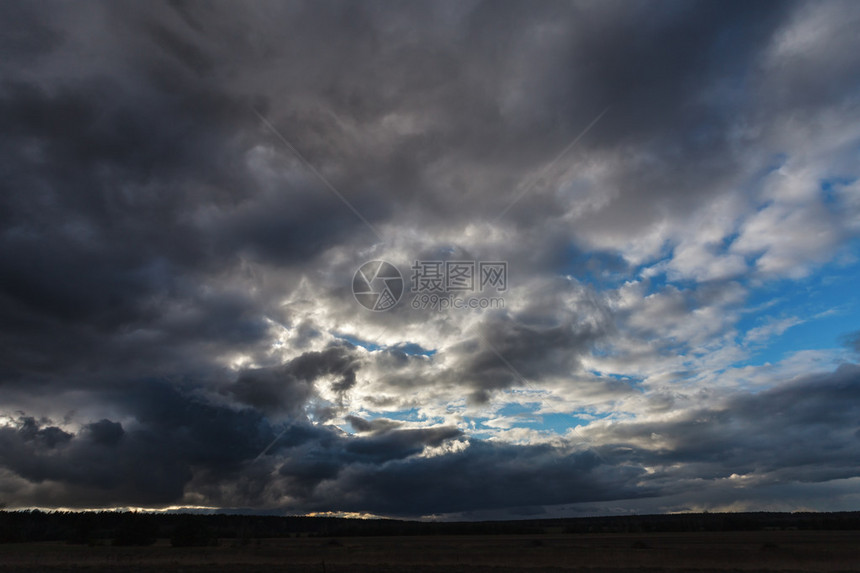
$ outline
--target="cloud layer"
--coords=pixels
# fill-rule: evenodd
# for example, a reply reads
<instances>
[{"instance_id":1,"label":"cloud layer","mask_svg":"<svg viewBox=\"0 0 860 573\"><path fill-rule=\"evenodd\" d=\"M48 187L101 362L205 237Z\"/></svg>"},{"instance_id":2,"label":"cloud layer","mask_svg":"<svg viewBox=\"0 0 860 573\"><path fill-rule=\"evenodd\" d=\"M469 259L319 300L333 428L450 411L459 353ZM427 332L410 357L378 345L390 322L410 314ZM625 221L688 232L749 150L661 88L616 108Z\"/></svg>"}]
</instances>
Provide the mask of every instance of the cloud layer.
<instances>
[{"instance_id":1,"label":"cloud layer","mask_svg":"<svg viewBox=\"0 0 860 573\"><path fill-rule=\"evenodd\" d=\"M81 5L3 3L0 97L0 266L0 500L14 507L239 507L295 513L354 511L384 515L468 517L724 508L857 509L858 404L856 252L860 230L858 6L850 2L807 3L489 2L195 4L110 2ZM501 307L436 311L414 308L409 269L415 261L507 261L509 276ZM369 260L387 260L402 270L408 289L395 309L374 314L358 304L350 291L355 270Z\"/></svg>"}]
</instances>

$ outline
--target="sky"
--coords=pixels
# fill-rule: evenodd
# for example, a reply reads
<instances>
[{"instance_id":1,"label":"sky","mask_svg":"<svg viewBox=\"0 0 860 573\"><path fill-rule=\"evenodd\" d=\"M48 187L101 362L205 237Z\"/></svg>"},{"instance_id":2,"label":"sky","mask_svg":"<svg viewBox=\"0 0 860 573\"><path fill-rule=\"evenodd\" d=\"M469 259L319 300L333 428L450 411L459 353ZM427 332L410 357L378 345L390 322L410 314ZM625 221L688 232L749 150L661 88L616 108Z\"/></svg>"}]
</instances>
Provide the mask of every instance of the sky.
<instances>
[{"instance_id":1,"label":"sky","mask_svg":"<svg viewBox=\"0 0 860 573\"><path fill-rule=\"evenodd\" d=\"M9 508L189 508L281 514L352 515L454 520L707 511L860 510L860 71L860 2L523 1L261 2L0 2L0 503Z\"/></svg>"}]
</instances>

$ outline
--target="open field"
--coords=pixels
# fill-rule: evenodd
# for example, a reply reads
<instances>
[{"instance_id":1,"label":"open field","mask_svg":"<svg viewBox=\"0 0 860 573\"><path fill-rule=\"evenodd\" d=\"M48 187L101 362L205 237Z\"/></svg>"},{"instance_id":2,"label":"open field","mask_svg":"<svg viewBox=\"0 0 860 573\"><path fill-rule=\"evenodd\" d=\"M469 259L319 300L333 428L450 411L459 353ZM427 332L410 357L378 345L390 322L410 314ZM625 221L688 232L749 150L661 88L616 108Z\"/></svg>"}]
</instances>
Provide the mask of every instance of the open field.
<instances>
[{"instance_id":1,"label":"open field","mask_svg":"<svg viewBox=\"0 0 860 573\"><path fill-rule=\"evenodd\" d=\"M223 540L218 547L173 548L165 539L150 547L77 546L54 542L0 544L0 571L108 571L120 569L143 572L184 571L189 572L216 571L280 571L342 573L350 571L485 572L529 571L538 572L579 570L596 571L860 571L860 531L759 531L738 532L480 536L435 536L263 539L238 548L231 540Z\"/></svg>"}]
</instances>

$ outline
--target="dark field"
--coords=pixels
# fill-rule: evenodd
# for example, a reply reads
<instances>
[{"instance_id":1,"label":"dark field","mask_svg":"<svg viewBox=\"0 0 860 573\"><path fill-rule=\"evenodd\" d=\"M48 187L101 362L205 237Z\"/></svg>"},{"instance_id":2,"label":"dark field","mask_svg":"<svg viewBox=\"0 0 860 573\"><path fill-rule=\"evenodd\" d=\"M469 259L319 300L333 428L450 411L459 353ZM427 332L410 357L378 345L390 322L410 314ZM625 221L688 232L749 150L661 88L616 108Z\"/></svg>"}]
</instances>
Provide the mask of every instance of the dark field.
<instances>
[{"instance_id":1,"label":"dark field","mask_svg":"<svg viewBox=\"0 0 860 573\"><path fill-rule=\"evenodd\" d=\"M860 570L860 531L755 531L747 532L643 533L508 535L411 536L330 538L310 537L255 540L243 547L226 538L216 547L172 547L165 538L148 547L81 546L55 542L0 544L0 571L105 571L122 570L146 572L167 571L251 571L341 572L448 571L454 572L561 571L855 571Z\"/></svg>"}]
</instances>

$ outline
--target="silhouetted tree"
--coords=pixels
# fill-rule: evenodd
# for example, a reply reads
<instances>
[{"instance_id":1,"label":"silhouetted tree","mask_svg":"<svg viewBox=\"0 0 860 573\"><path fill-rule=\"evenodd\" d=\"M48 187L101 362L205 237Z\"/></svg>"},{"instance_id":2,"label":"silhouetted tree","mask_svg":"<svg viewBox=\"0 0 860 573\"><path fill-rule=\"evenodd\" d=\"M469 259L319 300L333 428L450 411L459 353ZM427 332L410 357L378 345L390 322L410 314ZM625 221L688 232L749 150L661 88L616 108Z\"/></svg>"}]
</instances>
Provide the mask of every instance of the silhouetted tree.
<instances>
[{"instance_id":1,"label":"silhouetted tree","mask_svg":"<svg viewBox=\"0 0 860 573\"><path fill-rule=\"evenodd\" d=\"M218 541L217 537L204 521L194 516L190 516L177 525L171 537L171 545L174 547L188 547L211 546L217 545Z\"/></svg>"},{"instance_id":2,"label":"silhouetted tree","mask_svg":"<svg viewBox=\"0 0 860 573\"><path fill-rule=\"evenodd\" d=\"M144 515L140 515L133 513L123 514L123 518L115 532L113 540L113 545L120 546L145 546L154 544L157 538L158 528L157 522L151 518L157 516Z\"/></svg>"}]
</instances>

